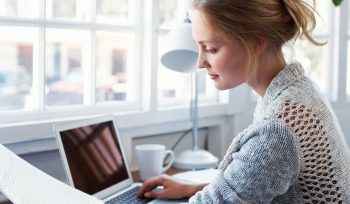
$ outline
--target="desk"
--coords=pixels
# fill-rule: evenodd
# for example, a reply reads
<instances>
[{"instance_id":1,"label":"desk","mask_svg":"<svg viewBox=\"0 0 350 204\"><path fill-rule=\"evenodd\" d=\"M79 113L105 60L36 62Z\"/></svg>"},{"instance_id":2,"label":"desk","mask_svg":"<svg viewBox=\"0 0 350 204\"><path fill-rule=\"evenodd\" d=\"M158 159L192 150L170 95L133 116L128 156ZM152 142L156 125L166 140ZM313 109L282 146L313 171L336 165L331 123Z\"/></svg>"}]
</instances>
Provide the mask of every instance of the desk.
<instances>
[{"instance_id":1,"label":"desk","mask_svg":"<svg viewBox=\"0 0 350 204\"><path fill-rule=\"evenodd\" d=\"M169 175L171 175L182 172L185 170L178 169L173 167L171 168L167 171L165 173ZM142 182L142 180L140 178L139 171L134 171L133 170L132 175L134 182Z\"/></svg>"}]
</instances>

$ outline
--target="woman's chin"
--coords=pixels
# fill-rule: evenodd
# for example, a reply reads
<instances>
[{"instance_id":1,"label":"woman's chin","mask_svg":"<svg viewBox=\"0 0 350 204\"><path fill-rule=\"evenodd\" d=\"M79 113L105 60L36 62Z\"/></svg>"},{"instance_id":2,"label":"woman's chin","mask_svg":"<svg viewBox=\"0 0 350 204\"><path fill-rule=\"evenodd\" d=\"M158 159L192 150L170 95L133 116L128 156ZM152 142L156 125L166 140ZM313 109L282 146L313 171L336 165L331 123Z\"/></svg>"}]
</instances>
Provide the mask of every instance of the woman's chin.
<instances>
[{"instance_id":1,"label":"woman's chin","mask_svg":"<svg viewBox=\"0 0 350 204\"><path fill-rule=\"evenodd\" d=\"M222 85L222 84L215 82L214 83L214 84L216 88L216 89L221 91L222 90L226 90L230 88L226 88L228 87Z\"/></svg>"},{"instance_id":2,"label":"woman's chin","mask_svg":"<svg viewBox=\"0 0 350 204\"><path fill-rule=\"evenodd\" d=\"M237 85L233 85L221 84L217 82L214 82L214 84L217 90L221 91L226 90L228 90L236 87L240 85L241 84Z\"/></svg>"}]
</instances>

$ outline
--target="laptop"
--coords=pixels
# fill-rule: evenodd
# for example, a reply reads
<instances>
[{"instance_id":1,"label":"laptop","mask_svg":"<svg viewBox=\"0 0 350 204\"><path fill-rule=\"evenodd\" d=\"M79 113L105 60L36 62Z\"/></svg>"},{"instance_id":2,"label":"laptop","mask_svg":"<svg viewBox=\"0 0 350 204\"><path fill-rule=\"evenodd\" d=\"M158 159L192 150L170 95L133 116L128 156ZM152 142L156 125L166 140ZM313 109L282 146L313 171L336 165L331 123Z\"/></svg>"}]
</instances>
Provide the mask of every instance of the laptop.
<instances>
[{"instance_id":1,"label":"laptop","mask_svg":"<svg viewBox=\"0 0 350 204\"><path fill-rule=\"evenodd\" d=\"M134 183L131 174L121 140L114 117L112 116L105 116L64 124L59 124L54 127L59 150L64 168L70 185L107 203L152 203L156 204L175 203L182 203L187 201L185 200L176 201L172 200L162 200L158 199L152 200L148 200L137 198L136 193L141 184L139 183ZM127 201L122 199L136 199L132 201Z\"/></svg>"}]
</instances>

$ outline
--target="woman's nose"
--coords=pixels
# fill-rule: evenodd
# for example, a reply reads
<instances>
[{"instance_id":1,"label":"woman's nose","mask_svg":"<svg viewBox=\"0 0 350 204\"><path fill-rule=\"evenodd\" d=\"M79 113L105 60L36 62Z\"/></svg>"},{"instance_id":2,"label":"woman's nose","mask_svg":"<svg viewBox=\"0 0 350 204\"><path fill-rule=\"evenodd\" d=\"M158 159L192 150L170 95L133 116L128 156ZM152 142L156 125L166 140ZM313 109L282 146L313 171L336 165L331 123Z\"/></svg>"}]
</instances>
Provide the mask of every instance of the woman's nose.
<instances>
[{"instance_id":1,"label":"woman's nose","mask_svg":"<svg viewBox=\"0 0 350 204\"><path fill-rule=\"evenodd\" d=\"M199 53L197 61L196 66L201 69L203 68L207 68L208 66L208 64L205 59L201 53Z\"/></svg>"}]
</instances>

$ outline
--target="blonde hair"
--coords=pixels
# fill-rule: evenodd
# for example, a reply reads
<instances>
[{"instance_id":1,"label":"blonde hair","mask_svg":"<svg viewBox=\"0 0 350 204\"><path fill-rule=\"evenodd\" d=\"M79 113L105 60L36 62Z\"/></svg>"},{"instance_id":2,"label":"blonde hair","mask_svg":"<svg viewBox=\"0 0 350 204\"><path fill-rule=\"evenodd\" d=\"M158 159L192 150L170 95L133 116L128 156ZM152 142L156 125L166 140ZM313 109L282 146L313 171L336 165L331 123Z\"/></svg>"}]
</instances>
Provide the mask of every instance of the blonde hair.
<instances>
[{"instance_id":1,"label":"blonde hair","mask_svg":"<svg viewBox=\"0 0 350 204\"><path fill-rule=\"evenodd\" d=\"M305 36L307 40L316 45L324 45L318 42L311 36L311 31L315 28L316 20L314 14L315 11L311 5L302 0L217 0L193 0L193 8L201 11L208 24L218 36L228 41L232 39L236 39L247 49L249 60L248 70L256 68L257 62L256 49L259 39L266 39L269 45L268 49L273 52L278 52L285 43L294 38ZM313 0L313 5L315 4L315 0Z\"/></svg>"}]
</instances>

